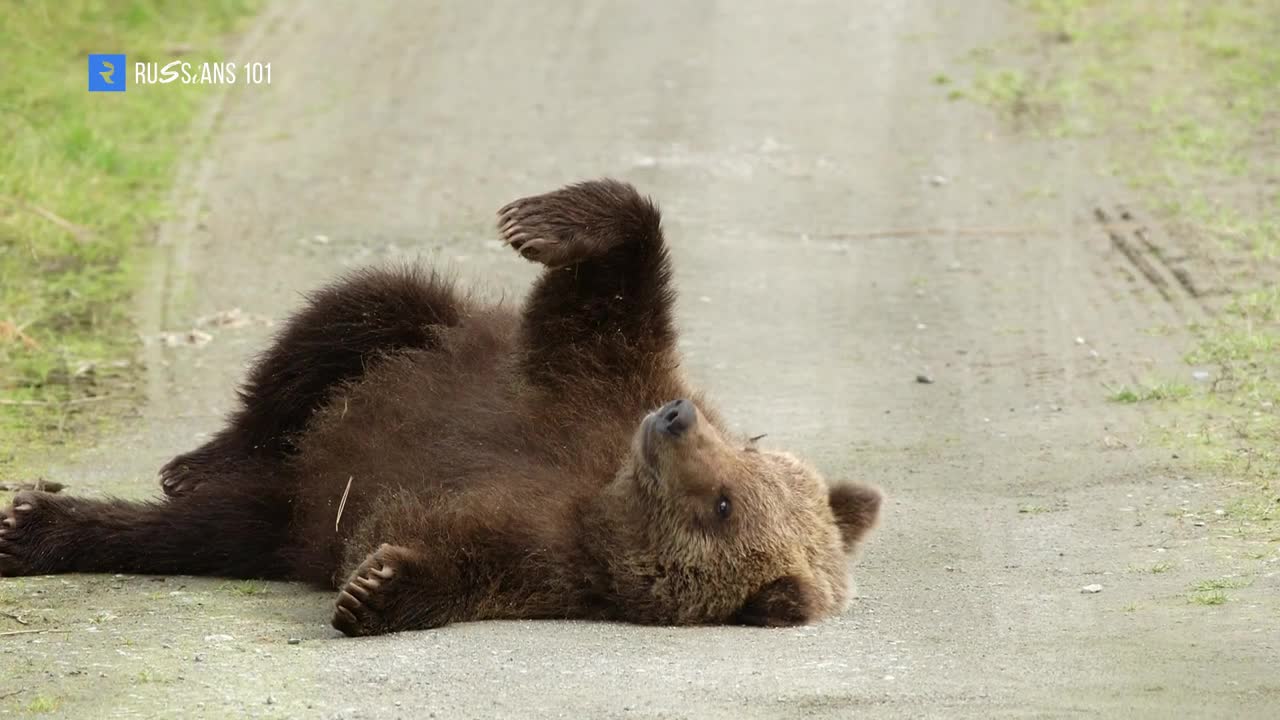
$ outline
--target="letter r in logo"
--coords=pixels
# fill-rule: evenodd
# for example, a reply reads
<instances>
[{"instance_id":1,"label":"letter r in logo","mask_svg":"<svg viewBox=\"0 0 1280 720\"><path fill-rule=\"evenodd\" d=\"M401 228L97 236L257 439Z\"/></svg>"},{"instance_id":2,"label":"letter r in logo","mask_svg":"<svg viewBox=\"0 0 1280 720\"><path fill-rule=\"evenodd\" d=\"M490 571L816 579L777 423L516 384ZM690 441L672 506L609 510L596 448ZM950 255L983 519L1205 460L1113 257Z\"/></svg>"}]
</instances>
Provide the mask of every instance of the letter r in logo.
<instances>
[{"instance_id":1,"label":"letter r in logo","mask_svg":"<svg viewBox=\"0 0 1280 720\"><path fill-rule=\"evenodd\" d=\"M88 91L93 92L122 92L126 90L127 82L127 66L125 54L88 54Z\"/></svg>"}]
</instances>

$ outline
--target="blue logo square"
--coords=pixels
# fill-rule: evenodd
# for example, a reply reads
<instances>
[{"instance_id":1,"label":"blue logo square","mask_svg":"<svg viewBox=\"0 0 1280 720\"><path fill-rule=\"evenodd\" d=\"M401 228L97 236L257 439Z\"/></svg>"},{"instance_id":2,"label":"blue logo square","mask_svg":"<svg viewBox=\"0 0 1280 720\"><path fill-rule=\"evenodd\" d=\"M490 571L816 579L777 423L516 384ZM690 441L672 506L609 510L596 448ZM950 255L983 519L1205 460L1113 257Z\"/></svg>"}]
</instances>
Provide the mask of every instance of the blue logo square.
<instances>
[{"instance_id":1,"label":"blue logo square","mask_svg":"<svg viewBox=\"0 0 1280 720\"><path fill-rule=\"evenodd\" d=\"M125 54L88 54L88 91L93 92L125 92L127 85L127 66Z\"/></svg>"}]
</instances>

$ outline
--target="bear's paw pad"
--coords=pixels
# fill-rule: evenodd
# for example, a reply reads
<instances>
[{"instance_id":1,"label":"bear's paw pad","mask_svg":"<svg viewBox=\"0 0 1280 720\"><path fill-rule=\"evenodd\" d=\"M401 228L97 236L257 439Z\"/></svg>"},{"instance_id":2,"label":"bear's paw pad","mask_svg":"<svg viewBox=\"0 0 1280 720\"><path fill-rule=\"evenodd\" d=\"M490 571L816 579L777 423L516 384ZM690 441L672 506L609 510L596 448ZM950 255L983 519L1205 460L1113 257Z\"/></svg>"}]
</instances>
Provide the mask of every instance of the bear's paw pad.
<instances>
[{"instance_id":1,"label":"bear's paw pad","mask_svg":"<svg viewBox=\"0 0 1280 720\"><path fill-rule=\"evenodd\" d=\"M615 182L602 180L576 184L547 193L515 200L498 211L498 229L503 241L527 259L554 268L565 267L606 252L620 240L621 229L644 203L632 187Z\"/></svg>"}]
</instances>

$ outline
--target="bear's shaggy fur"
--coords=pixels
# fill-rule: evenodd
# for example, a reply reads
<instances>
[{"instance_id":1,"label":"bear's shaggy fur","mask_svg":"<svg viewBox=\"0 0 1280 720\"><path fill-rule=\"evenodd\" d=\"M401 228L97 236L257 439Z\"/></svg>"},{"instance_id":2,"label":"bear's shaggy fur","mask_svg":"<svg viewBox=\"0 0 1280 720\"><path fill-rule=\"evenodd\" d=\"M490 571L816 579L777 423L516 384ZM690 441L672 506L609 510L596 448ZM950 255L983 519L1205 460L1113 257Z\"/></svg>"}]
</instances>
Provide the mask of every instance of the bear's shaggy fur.
<instances>
[{"instance_id":1,"label":"bear's shaggy fur","mask_svg":"<svg viewBox=\"0 0 1280 720\"><path fill-rule=\"evenodd\" d=\"M850 593L848 557L878 518L880 492L856 483L829 485L816 471L794 457L733 437L704 397L690 389L678 370L670 265L656 207L627 184L603 179L516 201L499 211L499 232L512 249L547 267L520 310L476 302L436 275L414 269L362 271L314 295L252 370L228 425L202 447L170 461L161 471L165 499L155 502L95 500L24 491L0 515L0 575L82 572L176 573L302 579L339 589L332 624L349 635L364 635L490 618L591 618L662 624L729 623L780 625L808 622L841 611Z\"/></svg>"}]
</instances>

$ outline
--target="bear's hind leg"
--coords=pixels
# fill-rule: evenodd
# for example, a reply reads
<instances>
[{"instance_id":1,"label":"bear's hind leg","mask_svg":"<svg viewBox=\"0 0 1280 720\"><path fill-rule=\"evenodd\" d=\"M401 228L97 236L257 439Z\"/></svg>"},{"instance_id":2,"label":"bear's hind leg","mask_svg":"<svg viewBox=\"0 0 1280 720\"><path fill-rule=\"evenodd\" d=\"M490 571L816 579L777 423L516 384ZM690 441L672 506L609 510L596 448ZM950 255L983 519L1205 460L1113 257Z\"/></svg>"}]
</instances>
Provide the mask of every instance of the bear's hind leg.
<instances>
[{"instance_id":1,"label":"bear's hind leg","mask_svg":"<svg viewBox=\"0 0 1280 720\"><path fill-rule=\"evenodd\" d=\"M164 493L173 497L190 492L206 481L233 482L252 475L245 471L251 460L278 460L293 452L291 438L302 431L313 413L328 399L334 387L362 376L367 366L379 357L402 350L434 347L439 344L437 327L457 325L466 312L466 301L456 296L451 283L433 273L413 268L360 270L311 296L306 307L287 322L269 350L258 359L240 393L241 406L229 419L227 426L202 447L174 458L159 471Z\"/></svg>"},{"instance_id":2,"label":"bear's hind leg","mask_svg":"<svg viewBox=\"0 0 1280 720\"><path fill-rule=\"evenodd\" d=\"M254 578L282 577L288 569L279 552L286 540L289 524L289 505L279 498L211 488L206 492L154 502L87 499L29 491L16 494L9 508L0 510L0 577L71 572L109 572L151 574L183 574Z\"/></svg>"}]
</instances>

